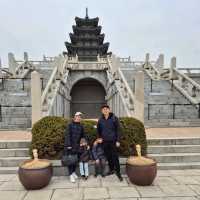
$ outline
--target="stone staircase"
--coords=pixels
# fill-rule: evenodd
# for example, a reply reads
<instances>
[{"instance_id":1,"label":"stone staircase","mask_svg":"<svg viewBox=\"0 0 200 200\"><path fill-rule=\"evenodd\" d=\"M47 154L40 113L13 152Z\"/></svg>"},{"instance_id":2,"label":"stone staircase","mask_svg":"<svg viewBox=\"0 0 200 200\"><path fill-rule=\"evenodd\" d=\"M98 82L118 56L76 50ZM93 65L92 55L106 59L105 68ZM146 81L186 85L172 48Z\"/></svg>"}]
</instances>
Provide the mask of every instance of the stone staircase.
<instances>
[{"instance_id":1,"label":"stone staircase","mask_svg":"<svg viewBox=\"0 0 200 200\"><path fill-rule=\"evenodd\" d=\"M162 170L195 169L200 169L200 138L180 138L176 139L149 139L148 142L149 146L148 147L148 152L149 156L155 158L158 163L158 169ZM29 150L28 148L31 142L27 141L0 141L0 174L6 174L6 173L10 174L17 173L18 165L25 160L29 158ZM66 167L62 167L59 159L52 161L54 168L54 175L64 175L68 173ZM126 158L121 158L120 161L122 173L125 173L125 168ZM90 172L93 173L94 167L92 163L90 165Z\"/></svg>"},{"instance_id":2,"label":"stone staircase","mask_svg":"<svg viewBox=\"0 0 200 200\"><path fill-rule=\"evenodd\" d=\"M16 173L18 169L18 165L22 162L27 159L29 159L29 149L30 141L0 141L0 174L11 174Z\"/></svg>"}]
</instances>

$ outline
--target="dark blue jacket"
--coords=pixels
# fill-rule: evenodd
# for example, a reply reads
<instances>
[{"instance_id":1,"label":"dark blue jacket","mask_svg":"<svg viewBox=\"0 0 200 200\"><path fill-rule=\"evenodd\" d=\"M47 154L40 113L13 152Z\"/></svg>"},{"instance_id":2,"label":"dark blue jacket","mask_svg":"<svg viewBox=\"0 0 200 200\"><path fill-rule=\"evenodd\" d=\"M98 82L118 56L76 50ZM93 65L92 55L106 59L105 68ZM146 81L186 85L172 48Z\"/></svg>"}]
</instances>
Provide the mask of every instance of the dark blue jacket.
<instances>
[{"instance_id":1,"label":"dark blue jacket","mask_svg":"<svg viewBox=\"0 0 200 200\"><path fill-rule=\"evenodd\" d=\"M105 118L102 114L102 117L98 120L97 127L98 136L102 138L104 142L116 142L120 140L120 126L118 118L112 113L111 112L108 118L109 119L105 119Z\"/></svg>"},{"instance_id":2,"label":"dark blue jacket","mask_svg":"<svg viewBox=\"0 0 200 200\"><path fill-rule=\"evenodd\" d=\"M83 127L80 123L76 122L73 122L68 125L68 126L65 130L65 137L64 148L66 149L68 147L72 147L72 152L76 153L76 152L78 153L80 145L80 142L81 138L85 138L84 128Z\"/></svg>"},{"instance_id":3,"label":"dark blue jacket","mask_svg":"<svg viewBox=\"0 0 200 200\"><path fill-rule=\"evenodd\" d=\"M90 149L89 151L88 146L80 146L79 149L79 162L88 162L90 159Z\"/></svg>"},{"instance_id":4,"label":"dark blue jacket","mask_svg":"<svg viewBox=\"0 0 200 200\"><path fill-rule=\"evenodd\" d=\"M92 150L92 155L94 160L101 159L105 159L104 151L102 145L103 144L95 144L97 145L93 145Z\"/></svg>"}]
</instances>

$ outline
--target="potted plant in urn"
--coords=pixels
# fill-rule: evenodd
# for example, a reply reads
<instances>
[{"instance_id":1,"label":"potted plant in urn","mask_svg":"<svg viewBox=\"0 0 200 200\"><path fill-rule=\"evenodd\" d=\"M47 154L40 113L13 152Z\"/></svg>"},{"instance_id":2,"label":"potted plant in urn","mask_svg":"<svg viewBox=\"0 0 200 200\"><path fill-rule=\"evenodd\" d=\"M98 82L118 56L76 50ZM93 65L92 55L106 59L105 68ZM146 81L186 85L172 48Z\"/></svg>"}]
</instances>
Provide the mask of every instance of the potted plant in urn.
<instances>
[{"instance_id":1,"label":"potted plant in urn","mask_svg":"<svg viewBox=\"0 0 200 200\"><path fill-rule=\"evenodd\" d=\"M40 189L46 186L47 186L51 179L53 172L52 165L48 160L44 159L39 159L38 156L37 149L33 149L33 159L24 161L19 167L18 172L19 179L22 184L27 190L31 190Z\"/></svg>"},{"instance_id":2,"label":"potted plant in urn","mask_svg":"<svg viewBox=\"0 0 200 200\"><path fill-rule=\"evenodd\" d=\"M135 152L134 155L136 152L136 155L131 156L127 159L126 166L126 172L128 176L131 183L138 185L143 186L151 185L153 182L156 176L157 172L157 163L154 159L142 156L141 153L141 147L138 143L137 145L133 145L133 152Z\"/></svg>"}]
</instances>

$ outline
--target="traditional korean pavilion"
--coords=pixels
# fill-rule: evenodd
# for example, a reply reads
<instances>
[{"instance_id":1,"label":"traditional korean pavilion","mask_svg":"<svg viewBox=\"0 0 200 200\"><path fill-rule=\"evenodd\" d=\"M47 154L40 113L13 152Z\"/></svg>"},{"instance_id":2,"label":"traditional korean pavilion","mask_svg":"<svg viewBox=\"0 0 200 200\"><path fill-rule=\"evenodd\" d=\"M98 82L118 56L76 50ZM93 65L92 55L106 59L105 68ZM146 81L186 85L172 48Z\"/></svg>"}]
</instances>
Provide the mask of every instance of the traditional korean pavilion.
<instances>
[{"instance_id":1,"label":"traditional korean pavilion","mask_svg":"<svg viewBox=\"0 0 200 200\"><path fill-rule=\"evenodd\" d=\"M89 18L88 15L88 11L86 8L86 14L85 18L83 18L75 17L75 19L76 25L72 25L73 31L74 32L69 34L71 42L65 42L65 45L67 49L67 53L69 57L72 56L78 56L78 60L81 61L95 61L97 60L97 56L103 57L107 55L108 51L109 43L104 43L104 39L105 35L101 33L101 31L102 27L98 25L99 19L98 17L94 18Z\"/></svg>"}]
</instances>

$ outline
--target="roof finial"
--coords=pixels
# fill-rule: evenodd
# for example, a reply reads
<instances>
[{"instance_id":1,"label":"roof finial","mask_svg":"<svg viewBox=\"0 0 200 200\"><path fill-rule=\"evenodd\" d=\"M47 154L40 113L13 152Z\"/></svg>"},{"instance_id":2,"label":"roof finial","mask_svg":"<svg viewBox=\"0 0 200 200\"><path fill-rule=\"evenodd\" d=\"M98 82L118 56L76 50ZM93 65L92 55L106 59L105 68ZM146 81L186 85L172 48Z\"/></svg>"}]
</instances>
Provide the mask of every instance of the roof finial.
<instances>
[{"instance_id":1,"label":"roof finial","mask_svg":"<svg viewBox=\"0 0 200 200\"><path fill-rule=\"evenodd\" d=\"M88 16L88 8L86 6L86 18L90 18Z\"/></svg>"}]
</instances>

